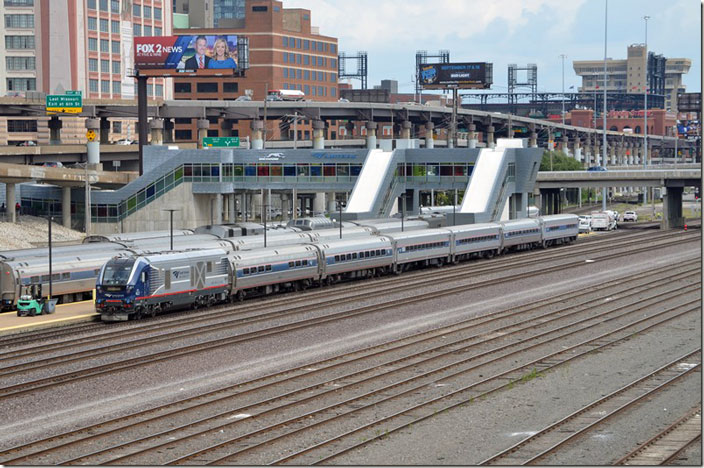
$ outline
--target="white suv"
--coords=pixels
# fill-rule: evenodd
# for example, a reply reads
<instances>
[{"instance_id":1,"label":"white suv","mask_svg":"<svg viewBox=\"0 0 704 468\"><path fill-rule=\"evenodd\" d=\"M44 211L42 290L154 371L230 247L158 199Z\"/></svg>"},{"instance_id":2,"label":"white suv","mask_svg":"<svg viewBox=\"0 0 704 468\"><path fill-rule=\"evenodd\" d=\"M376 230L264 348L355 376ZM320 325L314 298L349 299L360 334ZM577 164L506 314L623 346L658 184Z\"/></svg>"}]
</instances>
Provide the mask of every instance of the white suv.
<instances>
[{"instance_id":1,"label":"white suv","mask_svg":"<svg viewBox=\"0 0 704 468\"><path fill-rule=\"evenodd\" d=\"M632 221L635 222L638 220L638 216L636 212L634 211L625 211L623 215L623 220L624 222L628 221Z\"/></svg>"}]
</instances>

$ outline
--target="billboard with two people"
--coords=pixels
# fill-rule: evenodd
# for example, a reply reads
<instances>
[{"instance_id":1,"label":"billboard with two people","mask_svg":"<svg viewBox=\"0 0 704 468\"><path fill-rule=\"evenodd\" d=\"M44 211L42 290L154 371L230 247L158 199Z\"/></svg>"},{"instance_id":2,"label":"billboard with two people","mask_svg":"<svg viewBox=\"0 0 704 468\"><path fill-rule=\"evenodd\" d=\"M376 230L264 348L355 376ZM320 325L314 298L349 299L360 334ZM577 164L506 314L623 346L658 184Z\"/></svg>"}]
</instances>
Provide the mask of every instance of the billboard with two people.
<instances>
[{"instance_id":1,"label":"billboard with two people","mask_svg":"<svg viewBox=\"0 0 704 468\"><path fill-rule=\"evenodd\" d=\"M198 73L202 70L238 70L238 35L183 35L174 36L134 37L135 55L135 69L140 70L172 70L176 73L185 72L193 72ZM207 72L202 74L211 74Z\"/></svg>"}]
</instances>

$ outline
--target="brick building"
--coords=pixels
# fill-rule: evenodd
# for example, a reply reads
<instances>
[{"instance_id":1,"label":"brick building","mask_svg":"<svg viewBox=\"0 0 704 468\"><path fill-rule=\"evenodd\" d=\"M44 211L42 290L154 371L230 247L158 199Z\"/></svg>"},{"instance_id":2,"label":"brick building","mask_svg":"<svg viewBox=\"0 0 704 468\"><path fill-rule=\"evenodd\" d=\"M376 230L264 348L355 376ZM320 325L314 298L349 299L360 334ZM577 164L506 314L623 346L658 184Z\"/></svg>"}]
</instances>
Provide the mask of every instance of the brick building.
<instances>
[{"instance_id":1,"label":"brick building","mask_svg":"<svg viewBox=\"0 0 704 468\"><path fill-rule=\"evenodd\" d=\"M235 18L219 19L218 28L213 27L206 22L214 23L216 18L211 17L204 19L189 13L189 29L176 29L173 34L235 35L247 37L249 41L249 68L243 77L223 78L198 77L174 78L174 100L235 100L238 96L248 95L254 100L265 100L267 90L299 90L304 92L307 100L320 101L335 101L339 98L337 72L338 41L335 37L320 35L318 28L311 25L311 11L304 9L284 9L280 0L238 0L242 5ZM212 118L208 132L208 136L248 136L250 132L250 121L225 120ZM176 119L174 136L177 141L193 141L198 137L195 119ZM292 129L289 125L271 121L266 126L267 139L293 139ZM219 0L198 0L188 2L189 12L199 12L207 5L214 12ZM310 139L311 121L300 121L298 128L300 139ZM337 137L333 123L325 138L333 139Z\"/></svg>"},{"instance_id":2,"label":"brick building","mask_svg":"<svg viewBox=\"0 0 704 468\"><path fill-rule=\"evenodd\" d=\"M607 115L607 126L609 130L623 132L624 130L636 134L644 134L644 111L639 111L610 111ZM676 117L674 113L661 109L648 110L648 135L661 135L674 136L674 127L676 123ZM594 128L593 119L593 110L571 110L568 124L581 127ZM597 128L603 128L602 119L597 118Z\"/></svg>"}]
</instances>

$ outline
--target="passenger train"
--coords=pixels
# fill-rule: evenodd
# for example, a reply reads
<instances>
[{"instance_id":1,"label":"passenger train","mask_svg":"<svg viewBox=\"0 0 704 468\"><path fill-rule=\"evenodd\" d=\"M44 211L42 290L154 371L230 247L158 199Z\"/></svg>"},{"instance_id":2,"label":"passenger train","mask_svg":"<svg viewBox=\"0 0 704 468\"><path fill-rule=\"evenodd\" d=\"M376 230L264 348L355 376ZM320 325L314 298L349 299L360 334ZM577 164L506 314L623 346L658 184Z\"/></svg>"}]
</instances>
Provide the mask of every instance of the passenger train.
<instances>
[{"instance_id":1,"label":"passenger train","mask_svg":"<svg viewBox=\"0 0 704 468\"><path fill-rule=\"evenodd\" d=\"M453 263L473 257L498 255L506 252L574 242L578 235L578 217L574 215L554 215L538 218L400 232L389 232L349 238L319 238L295 245L270 246L248 250L211 249L167 252L155 254L121 254L110 260L101 268L96 284L96 308L104 321L121 321L155 315L164 311L190 307L195 308L227 301L241 300L248 296L269 294L279 291L302 289L312 285L331 284L342 280L403 272L412 267Z\"/></svg>"},{"instance_id":2,"label":"passenger train","mask_svg":"<svg viewBox=\"0 0 704 468\"><path fill-rule=\"evenodd\" d=\"M100 267L115 256L143 255L170 250L171 240L166 231L155 233L137 233L87 237L83 244L60 246L52 248L52 294L62 303L91 299ZM43 291L43 296L49 293L49 273L48 248L0 251L0 304L3 310L13 310L24 289L32 288ZM173 244L174 250L222 248L228 252L264 248L264 235L252 235L221 237L222 234L243 233L244 228L221 229L217 226L207 226L204 229L174 231ZM340 238L340 229L324 229L305 231L292 227L268 226L266 243L267 247L318 242ZM343 235L345 239L354 237L377 235L380 230L363 222L343 223ZM253 223L240 223L249 227L249 232L263 232L263 225L256 229ZM384 231L400 226L397 221L391 225L385 225ZM422 221L415 221L417 228L424 226Z\"/></svg>"}]
</instances>

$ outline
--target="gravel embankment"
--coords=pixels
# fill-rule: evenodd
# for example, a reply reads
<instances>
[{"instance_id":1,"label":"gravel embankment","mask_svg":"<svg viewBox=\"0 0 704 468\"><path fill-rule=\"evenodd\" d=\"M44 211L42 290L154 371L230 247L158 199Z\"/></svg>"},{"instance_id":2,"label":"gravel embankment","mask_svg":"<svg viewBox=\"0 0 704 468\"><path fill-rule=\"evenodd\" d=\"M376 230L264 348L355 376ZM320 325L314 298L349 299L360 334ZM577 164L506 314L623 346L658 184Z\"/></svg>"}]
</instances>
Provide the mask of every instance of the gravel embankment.
<instances>
[{"instance_id":1,"label":"gravel embankment","mask_svg":"<svg viewBox=\"0 0 704 468\"><path fill-rule=\"evenodd\" d=\"M48 223L46 219L27 215L18 217L18 223L0 222L0 250L7 250L29 248L41 246L45 246L48 242ZM65 227L55 221L52 226L52 238L53 242L65 242L74 241L79 242L85 237L84 233L72 230Z\"/></svg>"}]
</instances>

